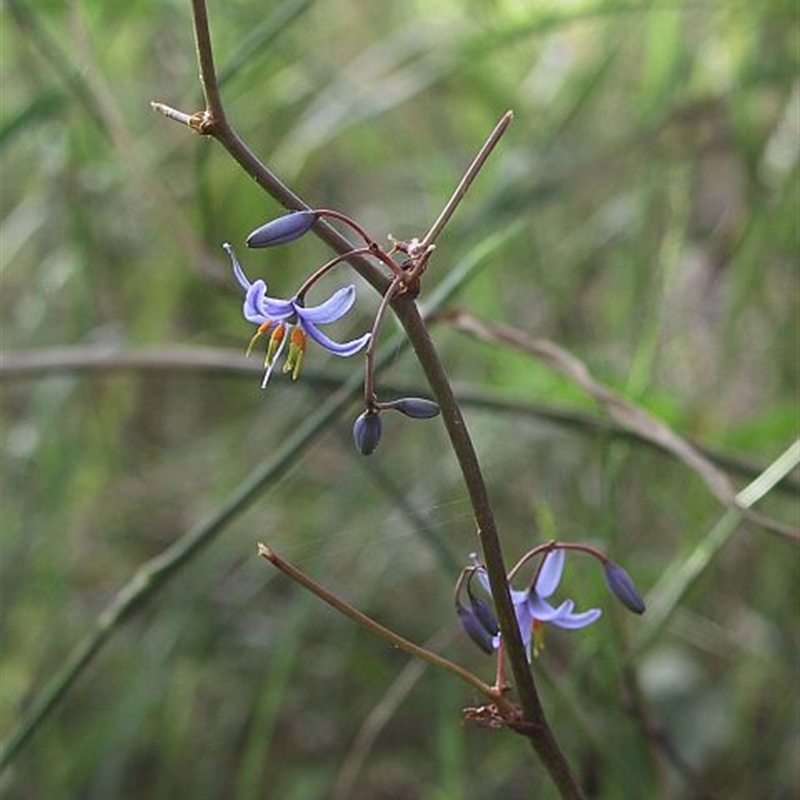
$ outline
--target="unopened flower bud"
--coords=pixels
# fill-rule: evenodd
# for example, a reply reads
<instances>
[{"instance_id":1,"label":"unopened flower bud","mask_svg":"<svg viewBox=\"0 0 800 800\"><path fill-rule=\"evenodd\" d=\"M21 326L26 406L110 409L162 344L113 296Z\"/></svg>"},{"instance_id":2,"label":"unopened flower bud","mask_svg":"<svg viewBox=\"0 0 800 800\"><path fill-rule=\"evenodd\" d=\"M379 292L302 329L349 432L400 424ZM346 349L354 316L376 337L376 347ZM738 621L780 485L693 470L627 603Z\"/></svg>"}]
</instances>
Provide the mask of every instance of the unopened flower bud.
<instances>
[{"instance_id":1,"label":"unopened flower bud","mask_svg":"<svg viewBox=\"0 0 800 800\"><path fill-rule=\"evenodd\" d=\"M440 411L438 404L428 399L412 397L398 399L390 403L391 407L409 417L419 419L426 419L435 417L439 415Z\"/></svg>"},{"instance_id":2,"label":"unopened flower bud","mask_svg":"<svg viewBox=\"0 0 800 800\"><path fill-rule=\"evenodd\" d=\"M476 645L488 655L494 652L493 636L489 634L475 612L458 603L456 609L459 619L464 630Z\"/></svg>"},{"instance_id":3,"label":"unopened flower bud","mask_svg":"<svg viewBox=\"0 0 800 800\"><path fill-rule=\"evenodd\" d=\"M480 598L475 597L470 594L470 604L473 611L486 631L493 636L499 632L499 627L494 615L489 604Z\"/></svg>"},{"instance_id":4,"label":"unopened flower bud","mask_svg":"<svg viewBox=\"0 0 800 800\"><path fill-rule=\"evenodd\" d=\"M317 218L317 213L313 211L295 211L271 220L250 233L245 241L250 248L264 248L282 244L296 240L305 234L312 226Z\"/></svg>"},{"instance_id":5,"label":"unopened flower bud","mask_svg":"<svg viewBox=\"0 0 800 800\"><path fill-rule=\"evenodd\" d=\"M381 438L382 424L378 413L371 410L366 410L356 420L353 427L353 436L355 445L357 450L364 455L370 455L377 447Z\"/></svg>"},{"instance_id":6,"label":"unopened flower bud","mask_svg":"<svg viewBox=\"0 0 800 800\"><path fill-rule=\"evenodd\" d=\"M619 565L611 561L607 561L603 564L606 583L609 589L626 608L637 614L642 614L645 610L645 604L633 581L626 571Z\"/></svg>"},{"instance_id":7,"label":"unopened flower bud","mask_svg":"<svg viewBox=\"0 0 800 800\"><path fill-rule=\"evenodd\" d=\"M476 573L472 571L467 582L467 593L471 608L487 632L494 636L499 632L499 627L494 614L489 604L481 598L476 596L473 592L471 582Z\"/></svg>"}]
</instances>

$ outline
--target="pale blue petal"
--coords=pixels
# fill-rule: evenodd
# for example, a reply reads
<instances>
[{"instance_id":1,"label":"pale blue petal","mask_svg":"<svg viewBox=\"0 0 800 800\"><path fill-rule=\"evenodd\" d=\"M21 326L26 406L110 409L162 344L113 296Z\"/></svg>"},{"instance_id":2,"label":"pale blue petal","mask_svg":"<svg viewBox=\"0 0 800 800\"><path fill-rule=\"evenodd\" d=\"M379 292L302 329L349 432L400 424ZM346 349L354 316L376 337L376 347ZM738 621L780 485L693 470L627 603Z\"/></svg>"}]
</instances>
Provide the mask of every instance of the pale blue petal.
<instances>
[{"instance_id":1,"label":"pale blue petal","mask_svg":"<svg viewBox=\"0 0 800 800\"><path fill-rule=\"evenodd\" d=\"M510 589L510 593L512 601L512 605L516 608L520 606L528 605L527 604L531 596L530 590L519 591L519 590Z\"/></svg>"},{"instance_id":2,"label":"pale blue petal","mask_svg":"<svg viewBox=\"0 0 800 800\"><path fill-rule=\"evenodd\" d=\"M532 593L531 593L526 604L533 618L545 622L549 622L559 615L570 611L574 605L573 601L568 600L563 603L557 608L555 608L545 600Z\"/></svg>"},{"instance_id":3,"label":"pale blue petal","mask_svg":"<svg viewBox=\"0 0 800 800\"><path fill-rule=\"evenodd\" d=\"M241 287L246 291L250 289L251 284L244 273L232 247L229 243L225 242L222 246L224 250L228 253L232 263L235 276Z\"/></svg>"},{"instance_id":4,"label":"pale blue petal","mask_svg":"<svg viewBox=\"0 0 800 800\"><path fill-rule=\"evenodd\" d=\"M512 588L510 591L512 603L515 609L519 606L527 603L529 596L529 591L519 591ZM476 574L481 585L488 595L492 597L491 587L486 569L482 566L476 569Z\"/></svg>"},{"instance_id":5,"label":"pale blue petal","mask_svg":"<svg viewBox=\"0 0 800 800\"><path fill-rule=\"evenodd\" d=\"M265 322L267 318L263 313L261 309L266 292L266 286L263 280L259 280L248 286L243 303L242 313L246 320L258 324Z\"/></svg>"},{"instance_id":6,"label":"pale blue petal","mask_svg":"<svg viewBox=\"0 0 800 800\"><path fill-rule=\"evenodd\" d=\"M293 316L295 312L293 301L270 298L267 294L267 287L264 281L260 279L252 283L246 277L231 245L224 242L223 247L229 255L237 281L246 292L243 307L243 315L248 321L259 324L267 320L278 321L283 321Z\"/></svg>"},{"instance_id":7,"label":"pale blue petal","mask_svg":"<svg viewBox=\"0 0 800 800\"><path fill-rule=\"evenodd\" d=\"M515 606L515 612L517 623L528 660L530 662L531 638L532 640L534 618L527 603L521 603Z\"/></svg>"},{"instance_id":8,"label":"pale blue petal","mask_svg":"<svg viewBox=\"0 0 800 800\"><path fill-rule=\"evenodd\" d=\"M360 337L351 341L339 344L328 337L312 324L305 319L302 326L311 339L329 352L338 356L347 357L353 355L363 348L369 341L371 334L367 333Z\"/></svg>"},{"instance_id":9,"label":"pale blue petal","mask_svg":"<svg viewBox=\"0 0 800 800\"><path fill-rule=\"evenodd\" d=\"M551 624L564 629L580 629L592 624L600 617L602 613L600 609L590 609L584 612L576 613L567 612L559 616L550 620Z\"/></svg>"},{"instance_id":10,"label":"pale blue petal","mask_svg":"<svg viewBox=\"0 0 800 800\"><path fill-rule=\"evenodd\" d=\"M295 316L295 307L292 300L285 300L273 298L264 295L260 301L260 310L266 317L273 321L285 321L289 320Z\"/></svg>"},{"instance_id":11,"label":"pale blue petal","mask_svg":"<svg viewBox=\"0 0 800 800\"><path fill-rule=\"evenodd\" d=\"M263 280L256 280L247 291L243 304L243 315L248 321L258 324L268 321L284 321L294 316L294 307L291 301L273 299L266 296L266 285Z\"/></svg>"},{"instance_id":12,"label":"pale blue petal","mask_svg":"<svg viewBox=\"0 0 800 800\"><path fill-rule=\"evenodd\" d=\"M563 571L566 553L564 549L558 548L548 553L544 560L535 585L535 592L541 597L546 598L553 594L560 581Z\"/></svg>"},{"instance_id":13,"label":"pale blue petal","mask_svg":"<svg viewBox=\"0 0 800 800\"><path fill-rule=\"evenodd\" d=\"M317 324L329 323L339 319L347 313L352 306L356 298L356 290L354 284L338 290L327 300L320 305L309 307L303 307L296 304L295 308L299 317L306 322Z\"/></svg>"}]
</instances>

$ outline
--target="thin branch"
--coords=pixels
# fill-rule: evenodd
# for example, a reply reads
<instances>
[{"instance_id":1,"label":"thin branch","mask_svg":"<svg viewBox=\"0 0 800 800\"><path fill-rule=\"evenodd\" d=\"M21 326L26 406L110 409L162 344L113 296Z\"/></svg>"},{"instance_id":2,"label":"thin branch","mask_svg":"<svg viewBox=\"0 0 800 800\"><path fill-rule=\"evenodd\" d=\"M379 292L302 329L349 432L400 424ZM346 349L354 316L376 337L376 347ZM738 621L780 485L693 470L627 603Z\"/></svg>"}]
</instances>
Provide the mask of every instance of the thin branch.
<instances>
[{"instance_id":1,"label":"thin branch","mask_svg":"<svg viewBox=\"0 0 800 800\"><path fill-rule=\"evenodd\" d=\"M408 640L364 614L319 584L293 565L283 559L263 543L258 543L258 554L271 563L279 570L332 607L374 635L383 639L393 646L433 666L455 675L475 689L500 708L510 717L516 716L515 709L502 694L459 665Z\"/></svg>"},{"instance_id":2,"label":"thin branch","mask_svg":"<svg viewBox=\"0 0 800 800\"><path fill-rule=\"evenodd\" d=\"M218 86L214 61L212 44L205 0L192 0L193 20L197 57L200 73L200 82L203 90L206 103L206 112L210 117L212 124L223 124L225 120L225 113Z\"/></svg>"},{"instance_id":3,"label":"thin branch","mask_svg":"<svg viewBox=\"0 0 800 800\"><path fill-rule=\"evenodd\" d=\"M149 373L229 375L248 379L263 372L262 364L245 357L243 349L189 345L173 345L135 348L98 345L72 345L60 347L0 351L0 382L45 378L52 374L136 372ZM586 434L603 435L668 452L660 443L610 419L575 409L529 401L522 402L509 399L498 393L479 389L467 383L456 383L453 390L460 405L488 411L532 417ZM715 463L717 467L747 480L754 480L766 467L756 460L708 446L687 438L691 446ZM303 382L335 389L341 385L340 378L328 372L304 368ZM382 383L382 387L387 394L398 396L418 396L424 393L422 387ZM795 496L800 495L800 483L789 474L783 476L774 489Z\"/></svg>"},{"instance_id":4,"label":"thin branch","mask_svg":"<svg viewBox=\"0 0 800 800\"><path fill-rule=\"evenodd\" d=\"M419 245L420 250L427 251L431 248L453 214L486 161L513 120L513 113L510 109L501 118L467 169L444 208Z\"/></svg>"},{"instance_id":5,"label":"thin branch","mask_svg":"<svg viewBox=\"0 0 800 800\"><path fill-rule=\"evenodd\" d=\"M689 468L703 481L710 492L723 504L738 511L751 522L781 536L795 544L800 544L800 532L795 528L754 511L741 502L727 476L703 454L663 422L621 396L609 387L594 378L585 363L560 346L548 340L530 336L526 332L510 326L485 321L466 311L449 311L443 317L456 328L480 340L497 345L511 346L542 361L583 389L604 408L615 421L673 455Z\"/></svg>"}]
</instances>

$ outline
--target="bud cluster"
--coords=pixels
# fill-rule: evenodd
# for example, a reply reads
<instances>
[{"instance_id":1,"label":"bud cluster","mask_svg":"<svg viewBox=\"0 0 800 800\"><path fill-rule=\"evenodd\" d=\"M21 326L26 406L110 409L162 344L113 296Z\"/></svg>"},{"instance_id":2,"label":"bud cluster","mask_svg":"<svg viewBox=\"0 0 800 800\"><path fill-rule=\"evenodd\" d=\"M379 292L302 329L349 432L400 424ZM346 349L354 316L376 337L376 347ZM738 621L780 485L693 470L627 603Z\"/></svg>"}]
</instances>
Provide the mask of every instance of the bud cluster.
<instances>
[{"instance_id":1,"label":"bud cluster","mask_svg":"<svg viewBox=\"0 0 800 800\"><path fill-rule=\"evenodd\" d=\"M477 568L468 568L463 574L456 587L455 598L456 613L464 630L476 645L487 654L492 654L496 648L498 640L499 628L496 618L489 604L480 597L475 595L471 584ZM461 585L466 585L467 604L462 603L461 596Z\"/></svg>"},{"instance_id":2,"label":"bud cluster","mask_svg":"<svg viewBox=\"0 0 800 800\"><path fill-rule=\"evenodd\" d=\"M367 409L358 416L353 425L353 437L356 448L362 455L369 455L373 453L379 444L382 432L381 412L387 410L395 410L412 419L428 419L438 416L440 412L439 406L433 401L424 398L412 397L406 397L390 401L382 402L374 401L368 405Z\"/></svg>"}]
</instances>

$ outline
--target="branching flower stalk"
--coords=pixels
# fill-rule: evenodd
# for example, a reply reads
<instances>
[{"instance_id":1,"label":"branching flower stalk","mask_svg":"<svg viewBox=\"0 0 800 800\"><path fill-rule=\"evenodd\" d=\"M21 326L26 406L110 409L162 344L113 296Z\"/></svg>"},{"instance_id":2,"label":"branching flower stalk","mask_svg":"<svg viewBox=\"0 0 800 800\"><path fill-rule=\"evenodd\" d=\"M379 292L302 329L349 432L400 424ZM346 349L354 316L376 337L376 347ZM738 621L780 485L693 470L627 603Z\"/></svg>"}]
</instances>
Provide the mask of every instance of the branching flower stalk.
<instances>
[{"instance_id":1,"label":"branching flower stalk","mask_svg":"<svg viewBox=\"0 0 800 800\"><path fill-rule=\"evenodd\" d=\"M381 325L385 316L386 311L397 293L403 285L400 279L396 278L384 294L374 319L370 339L365 352L365 361L364 402L369 411L376 405L374 375L375 350Z\"/></svg>"},{"instance_id":2,"label":"branching flower stalk","mask_svg":"<svg viewBox=\"0 0 800 800\"><path fill-rule=\"evenodd\" d=\"M545 717L527 660L511 599L501 546L489 498L476 453L446 373L414 300L436 239L494 147L511 122L512 115L509 111L500 121L465 174L442 212L422 241L395 244L395 248L410 258L410 269L402 276L406 291L397 293L390 304L403 327L422 366L439 407L468 491L482 548L489 583L507 656L514 678L521 707L521 719L508 722L509 726L527 737L565 800L579 800L583 795ZM154 109L202 134L216 138L227 151L271 196L290 210L311 211L310 207L271 173L238 136L226 118L216 78L205 0L192 0L193 16L201 82L207 107L199 113L187 115L161 103L153 103ZM383 297L393 283L363 255L353 255L353 245L322 218L317 218L314 231L341 254L348 254L348 261Z\"/></svg>"}]
</instances>

